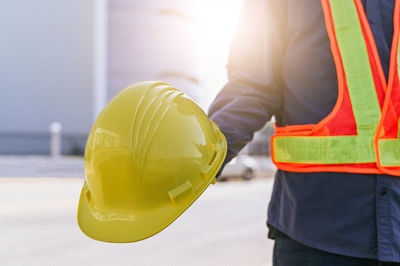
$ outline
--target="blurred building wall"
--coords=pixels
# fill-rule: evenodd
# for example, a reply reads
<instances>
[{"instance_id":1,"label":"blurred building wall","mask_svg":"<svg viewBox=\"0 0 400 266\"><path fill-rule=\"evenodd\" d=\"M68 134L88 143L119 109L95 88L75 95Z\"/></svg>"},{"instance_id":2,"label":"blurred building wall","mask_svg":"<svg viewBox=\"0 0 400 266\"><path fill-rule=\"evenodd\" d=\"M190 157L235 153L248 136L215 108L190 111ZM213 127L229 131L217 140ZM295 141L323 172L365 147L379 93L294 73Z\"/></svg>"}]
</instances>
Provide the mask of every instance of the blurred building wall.
<instances>
[{"instance_id":1,"label":"blurred building wall","mask_svg":"<svg viewBox=\"0 0 400 266\"><path fill-rule=\"evenodd\" d=\"M93 83L94 7L94 0L85 1L75 0L62 1L42 0L0 0L0 148L0 154L49 154L49 125L54 121L58 121L62 124L63 140L63 153L76 153L83 149L86 138L92 122L93 114Z\"/></svg>"},{"instance_id":2,"label":"blurred building wall","mask_svg":"<svg viewBox=\"0 0 400 266\"><path fill-rule=\"evenodd\" d=\"M87 135L96 116L106 102L125 87L135 82L145 80L159 80L166 81L185 92L205 108L225 81L225 66L228 49L227 42L217 37L223 35L227 28L213 26L222 20L227 20L228 7L240 6L241 0L229 2L222 0L209 1L193 0L154 0L150 1L134 0L64 0L60 1L42 0L0 0L0 154L49 154L49 125L54 121L59 121L62 125L62 154L83 153ZM204 23L217 30L210 34L210 28L204 27ZM234 29L234 22L230 22L227 27Z\"/></svg>"},{"instance_id":3,"label":"blurred building wall","mask_svg":"<svg viewBox=\"0 0 400 266\"><path fill-rule=\"evenodd\" d=\"M181 0L157 0L151 1L129 0L101 0L106 6L103 21L105 25L104 41L97 38L99 18L96 19L99 0L81 1L75 0L61 1L39 0L1 0L0 5L0 77L1 82L0 99L0 154L49 154L49 125L54 121L59 121L62 125L62 150L64 154L79 153L83 151L86 138L95 117L101 107L119 91L128 85L141 80L164 80L181 89L200 103L207 94L199 89L199 64L198 41L195 29L195 19L190 14L193 9L193 2ZM100 44L105 50L103 55L96 54L96 47ZM104 92L99 92L97 87L104 87ZM101 67L107 70L103 74ZM105 57L103 61L97 57Z\"/></svg>"},{"instance_id":4,"label":"blurred building wall","mask_svg":"<svg viewBox=\"0 0 400 266\"><path fill-rule=\"evenodd\" d=\"M195 1L173 0L154 0L150 1L132 0L114 0L109 2L108 51L108 98L112 98L116 93L128 85L141 80L160 80L165 81L182 90L197 101L201 101L205 92L201 92L199 77L200 68L199 63L198 41L195 29L195 19L191 14L192 9Z\"/></svg>"}]
</instances>

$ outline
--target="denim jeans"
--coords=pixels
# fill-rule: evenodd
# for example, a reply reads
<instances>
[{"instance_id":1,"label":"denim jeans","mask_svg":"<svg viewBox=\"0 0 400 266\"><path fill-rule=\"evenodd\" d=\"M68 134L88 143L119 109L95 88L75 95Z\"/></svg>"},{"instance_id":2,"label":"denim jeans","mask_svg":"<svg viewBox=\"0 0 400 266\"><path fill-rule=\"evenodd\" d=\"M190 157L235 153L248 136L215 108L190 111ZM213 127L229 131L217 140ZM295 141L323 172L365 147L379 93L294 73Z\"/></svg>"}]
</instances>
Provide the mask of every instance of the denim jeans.
<instances>
[{"instance_id":1,"label":"denim jeans","mask_svg":"<svg viewBox=\"0 0 400 266\"><path fill-rule=\"evenodd\" d=\"M357 258L339 255L323 251L306 246L290 238L282 233L274 233L275 243L273 253L273 265L276 266L391 266L400 265L400 263L381 262L373 259L367 259Z\"/></svg>"}]
</instances>

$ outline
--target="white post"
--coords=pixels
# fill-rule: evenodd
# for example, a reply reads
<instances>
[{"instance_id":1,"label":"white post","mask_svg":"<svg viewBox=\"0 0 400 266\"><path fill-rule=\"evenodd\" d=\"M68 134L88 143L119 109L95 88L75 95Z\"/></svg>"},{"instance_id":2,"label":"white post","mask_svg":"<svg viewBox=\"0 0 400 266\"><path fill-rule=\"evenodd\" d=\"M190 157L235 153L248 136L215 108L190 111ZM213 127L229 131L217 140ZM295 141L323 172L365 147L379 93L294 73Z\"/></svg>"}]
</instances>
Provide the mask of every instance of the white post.
<instances>
[{"instance_id":1,"label":"white post","mask_svg":"<svg viewBox=\"0 0 400 266\"><path fill-rule=\"evenodd\" d=\"M56 121L50 124L50 153L52 158L55 158L60 156L61 154L61 133L62 127L61 123Z\"/></svg>"}]
</instances>

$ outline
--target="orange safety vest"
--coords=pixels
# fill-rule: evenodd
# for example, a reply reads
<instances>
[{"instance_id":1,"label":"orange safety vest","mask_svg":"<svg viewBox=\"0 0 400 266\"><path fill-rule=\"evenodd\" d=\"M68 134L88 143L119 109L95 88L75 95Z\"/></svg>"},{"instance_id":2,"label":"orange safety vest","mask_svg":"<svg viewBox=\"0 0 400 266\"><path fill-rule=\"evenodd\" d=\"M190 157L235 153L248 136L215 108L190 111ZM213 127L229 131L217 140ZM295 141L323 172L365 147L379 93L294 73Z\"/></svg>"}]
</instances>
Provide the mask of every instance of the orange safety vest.
<instances>
[{"instance_id":1,"label":"orange safety vest","mask_svg":"<svg viewBox=\"0 0 400 266\"><path fill-rule=\"evenodd\" d=\"M396 1L394 16L394 33L390 61L389 80L388 85L385 79L376 47L362 4L360 0L321 0L323 8L327 30L330 40L331 48L336 67L338 80L338 99L331 113L318 124L275 127L275 135L271 138L272 156L273 161L279 169L296 172L341 172L400 175L400 153L399 124L400 112L399 51L400 1Z\"/></svg>"}]
</instances>

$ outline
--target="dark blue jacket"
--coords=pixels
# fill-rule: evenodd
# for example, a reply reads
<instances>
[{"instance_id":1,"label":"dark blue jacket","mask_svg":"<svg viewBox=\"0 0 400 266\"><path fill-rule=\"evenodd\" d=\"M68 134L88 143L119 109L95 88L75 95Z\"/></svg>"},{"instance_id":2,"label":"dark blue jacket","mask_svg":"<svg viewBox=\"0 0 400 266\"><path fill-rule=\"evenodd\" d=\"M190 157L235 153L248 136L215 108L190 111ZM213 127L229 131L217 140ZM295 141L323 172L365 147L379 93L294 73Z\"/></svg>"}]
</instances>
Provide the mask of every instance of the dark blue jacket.
<instances>
[{"instance_id":1,"label":"dark blue jacket","mask_svg":"<svg viewBox=\"0 0 400 266\"><path fill-rule=\"evenodd\" d=\"M210 118L215 121L227 138L229 147L227 161L236 155L245 144L252 139L254 132L262 128L264 124L274 115L278 126L305 124L316 124L331 112L336 102L338 94L337 77L320 1L316 0L249 0L245 3L234 41L231 48L228 66L229 80L210 107L209 112ZM400 178L386 175L355 174L347 173L296 173L277 170L275 177L275 183L268 211L268 224L303 244L323 250L339 254L363 258L371 258L386 261L400 262ZM394 0L364 0L363 5L374 36L385 75L388 76L389 61L393 30L393 20Z\"/></svg>"}]
</instances>

